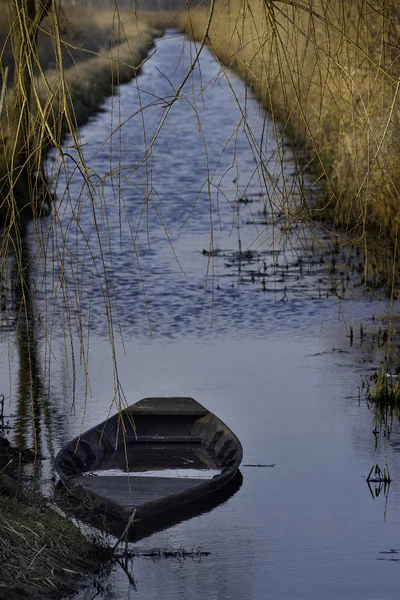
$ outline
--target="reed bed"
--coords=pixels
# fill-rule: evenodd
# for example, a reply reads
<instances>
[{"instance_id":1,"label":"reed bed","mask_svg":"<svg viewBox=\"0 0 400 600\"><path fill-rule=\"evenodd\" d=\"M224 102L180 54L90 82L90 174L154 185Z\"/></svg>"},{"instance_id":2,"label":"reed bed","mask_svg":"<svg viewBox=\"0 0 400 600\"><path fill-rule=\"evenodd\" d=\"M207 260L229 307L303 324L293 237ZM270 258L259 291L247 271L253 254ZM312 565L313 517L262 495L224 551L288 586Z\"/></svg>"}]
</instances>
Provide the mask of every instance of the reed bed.
<instances>
[{"instance_id":1,"label":"reed bed","mask_svg":"<svg viewBox=\"0 0 400 600\"><path fill-rule=\"evenodd\" d=\"M382 368L371 377L371 381L367 386L366 394L368 399L379 405L388 406L397 409L398 417L400 414L398 410L400 406L400 382L398 374L391 374L386 368Z\"/></svg>"},{"instance_id":2,"label":"reed bed","mask_svg":"<svg viewBox=\"0 0 400 600\"><path fill-rule=\"evenodd\" d=\"M280 122L296 148L301 168L313 169L316 182L324 181L324 197L317 209L311 213L314 219L328 213L333 222L351 230L355 228L358 234L367 231L397 235L400 223L399 199L400 155L398 130L400 118L399 88L400 10L396 3L383 0L371 3L366 0L310 0L265 2L261 0L216 0L208 38L209 45L221 63L237 70L258 95L275 122ZM181 21L181 25L195 40L203 37L210 9L204 7L191 12L188 22Z\"/></svg>"}]
</instances>

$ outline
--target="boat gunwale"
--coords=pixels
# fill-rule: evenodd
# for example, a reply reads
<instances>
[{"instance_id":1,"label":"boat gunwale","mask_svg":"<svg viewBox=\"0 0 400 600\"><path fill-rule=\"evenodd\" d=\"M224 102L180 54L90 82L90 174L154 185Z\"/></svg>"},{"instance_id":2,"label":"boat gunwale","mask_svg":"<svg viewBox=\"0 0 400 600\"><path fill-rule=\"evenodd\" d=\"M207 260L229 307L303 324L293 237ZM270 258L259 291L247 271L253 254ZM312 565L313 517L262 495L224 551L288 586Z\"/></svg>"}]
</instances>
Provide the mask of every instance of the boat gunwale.
<instances>
[{"instance_id":1,"label":"boat gunwale","mask_svg":"<svg viewBox=\"0 0 400 600\"><path fill-rule=\"evenodd\" d=\"M228 444L229 449L235 448L233 464L225 468L221 465L222 471L210 479L200 480L198 485L170 495L147 502L141 506L137 520L146 519L182 505L187 504L216 491L226 484L235 476L243 457L242 445L237 437L227 425L213 413L191 398L157 398L157 400L194 402L202 410L191 410L186 413L175 411L173 415L178 416L186 415L195 417L192 424L196 424L206 417L210 419L214 427L209 427L210 431L214 431L216 425L221 427L225 436L229 436L234 445ZM71 454L72 448L75 448L75 457L80 444L88 444L95 457L95 463L99 464L108 450L105 446L98 446L95 450L90 445L90 435L97 436L102 431L100 439L106 439L107 429L114 428L116 423L125 416L128 418L142 415L147 416L166 416L172 413L165 411L164 412L147 410L141 411L140 403L155 400L151 398L146 398L113 415L104 421L76 437L63 447L57 455L55 461L55 467L68 491L80 499L88 497L99 503L97 507L125 521L131 519L131 514L126 514L125 508L117 504L114 511L110 505L110 501L104 496L90 490L83 485L83 481L79 481L89 469L83 469L78 473L69 474L63 469L62 462L66 454L70 460L74 460ZM202 447L206 448L204 435L198 435ZM159 442L169 444L168 439L174 436L167 436ZM117 436L117 444L114 451L122 446ZM132 445L143 442L137 441L140 436L136 436L136 441L131 441ZM151 442L144 441L143 446L150 445ZM188 442L187 440L181 442L184 447ZM153 436L153 442L157 442L157 437ZM135 478L134 473L128 477ZM196 437L190 435L185 438ZM89 470L96 470L92 466ZM147 479L156 479L149 476ZM100 447L102 452L97 452Z\"/></svg>"}]
</instances>

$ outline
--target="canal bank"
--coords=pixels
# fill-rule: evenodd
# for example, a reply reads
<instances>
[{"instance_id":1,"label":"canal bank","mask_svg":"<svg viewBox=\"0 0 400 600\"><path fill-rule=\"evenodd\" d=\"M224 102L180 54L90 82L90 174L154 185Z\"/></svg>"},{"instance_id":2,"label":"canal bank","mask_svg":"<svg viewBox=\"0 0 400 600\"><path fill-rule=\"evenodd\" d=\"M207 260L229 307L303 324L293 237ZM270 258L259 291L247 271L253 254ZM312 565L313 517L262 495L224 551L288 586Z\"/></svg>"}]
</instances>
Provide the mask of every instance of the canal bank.
<instances>
[{"instance_id":1,"label":"canal bank","mask_svg":"<svg viewBox=\"0 0 400 600\"><path fill-rule=\"evenodd\" d=\"M98 572L108 555L103 548L85 535L52 504L31 487L25 471L37 467L34 463L40 460L31 450L20 451L11 445L6 438L0 436L0 553L1 557L0 570L0 597L6 597L13 600L28 597L35 598L56 597L76 590L78 582L89 573ZM0 432L4 433L1 427Z\"/></svg>"},{"instance_id":2,"label":"canal bank","mask_svg":"<svg viewBox=\"0 0 400 600\"><path fill-rule=\"evenodd\" d=\"M103 9L93 19L93 32L89 27L90 13L84 10L74 9L71 18L78 21L74 24L63 11L55 18L47 17L42 28L35 57L35 75L31 76L32 94L31 111L35 129L32 134L35 140L32 152L32 168L40 173L43 167L43 158L50 147L59 147L64 135L68 133L73 136L75 145L79 144L77 129L97 112L104 100L112 94L118 95L118 86L136 77L154 44L154 39L162 33L164 27L172 18L169 13L139 14L126 10L119 12ZM0 159L0 193L3 200L0 210L0 222L13 222L20 212L29 217L34 213L37 217L51 209L51 198L48 192L46 182L28 184L22 175L17 176L13 171L16 167L14 150L10 142L16 134L10 130L9 116L13 101L13 91L11 87L6 95L6 103L1 124ZM8 72L14 72L6 31L1 31L0 40L6 49L4 61L11 61ZM2 16L6 15L5 7L1 6ZM90 36L100 36L100 42Z\"/></svg>"}]
</instances>

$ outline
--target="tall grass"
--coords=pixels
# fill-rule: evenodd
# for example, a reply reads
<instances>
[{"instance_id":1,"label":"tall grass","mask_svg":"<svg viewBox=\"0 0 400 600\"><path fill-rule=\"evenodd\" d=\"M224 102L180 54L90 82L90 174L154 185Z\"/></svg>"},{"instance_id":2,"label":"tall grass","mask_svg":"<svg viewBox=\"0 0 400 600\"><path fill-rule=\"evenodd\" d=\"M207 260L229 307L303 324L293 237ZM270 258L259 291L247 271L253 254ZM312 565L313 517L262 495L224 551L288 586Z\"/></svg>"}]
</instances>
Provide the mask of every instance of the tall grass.
<instances>
[{"instance_id":1,"label":"tall grass","mask_svg":"<svg viewBox=\"0 0 400 600\"><path fill-rule=\"evenodd\" d=\"M398 129L400 120L399 85L400 64L399 60L400 10L396 4L385 0L373 3L363 0L310 0L265 2L261 0L217 0L208 38L210 47L221 62L236 69L255 90L274 120L282 122L298 151L303 167L313 167L317 180L325 180L325 197L318 210L325 213L327 208L333 221L348 228L356 227L358 232L373 231L397 234L400 223L399 199L400 179L400 155ZM205 9L193 11L188 24L181 23L194 38L202 38L207 18ZM312 213L318 219L319 211Z\"/></svg>"}]
</instances>

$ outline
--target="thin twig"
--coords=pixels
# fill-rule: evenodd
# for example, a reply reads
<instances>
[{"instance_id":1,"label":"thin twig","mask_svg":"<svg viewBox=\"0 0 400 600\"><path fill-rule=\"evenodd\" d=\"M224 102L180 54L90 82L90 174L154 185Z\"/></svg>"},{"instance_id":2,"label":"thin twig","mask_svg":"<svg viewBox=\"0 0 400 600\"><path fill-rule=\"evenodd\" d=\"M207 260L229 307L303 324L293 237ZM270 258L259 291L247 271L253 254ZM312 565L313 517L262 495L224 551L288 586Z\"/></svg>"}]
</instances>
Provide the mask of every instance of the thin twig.
<instances>
[{"instance_id":1,"label":"thin twig","mask_svg":"<svg viewBox=\"0 0 400 600\"><path fill-rule=\"evenodd\" d=\"M8 74L9 68L7 65L4 70L4 75L1 92L0 95L0 119L1 119L4 103L5 96L7 85Z\"/></svg>"}]
</instances>

